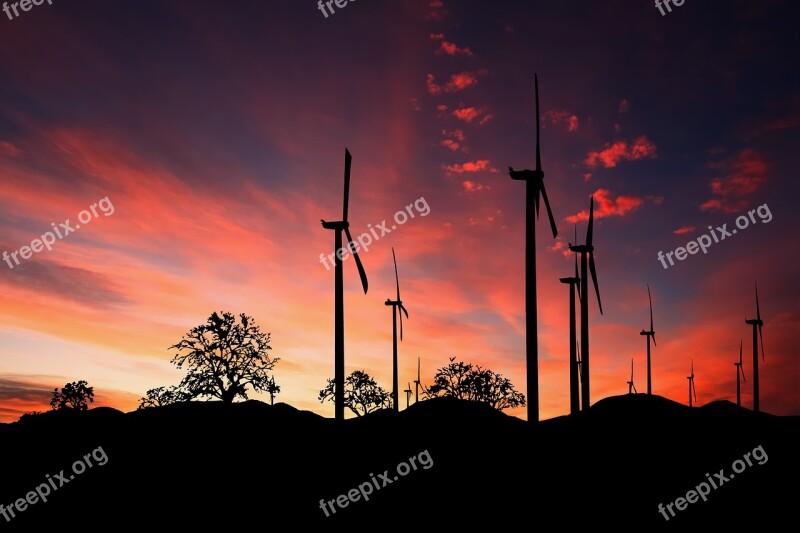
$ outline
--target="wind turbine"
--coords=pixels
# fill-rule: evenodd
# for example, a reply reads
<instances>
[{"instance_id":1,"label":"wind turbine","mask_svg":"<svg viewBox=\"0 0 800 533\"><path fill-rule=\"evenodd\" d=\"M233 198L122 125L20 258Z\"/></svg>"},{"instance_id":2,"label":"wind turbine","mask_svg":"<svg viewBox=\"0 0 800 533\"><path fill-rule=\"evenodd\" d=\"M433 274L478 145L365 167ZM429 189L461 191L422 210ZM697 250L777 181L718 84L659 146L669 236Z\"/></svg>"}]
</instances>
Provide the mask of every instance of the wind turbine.
<instances>
[{"instance_id":1,"label":"wind turbine","mask_svg":"<svg viewBox=\"0 0 800 533\"><path fill-rule=\"evenodd\" d=\"M761 319L757 288L757 282L755 286L757 317L756 319L745 320L746 324L753 326L753 374L754 406L753 408L754 412L759 412L759 386L758 363L757 355L758 355L758 341L756 333L756 329L758 329L758 336L761 342L762 363L764 359L764 353L762 329L763 323Z\"/></svg>"},{"instance_id":2,"label":"wind turbine","mask_svg":"<svg viewBox=\"0 0 800 533\"><path fill-rule=\"evenodd\" d=\"M401 300L399 286L399 278L397 272L397 267L394 249L392 246L393 259L396 277L396 300L386 299L385 306L392 306L393 328L393 385L392 394L393 404L395 411L399 411L398 393L398 362L397 339L397 325L398 307L400 310L400 340L403 336L402 315L404 312L408 320L408 313Z\"/></svg>"},{"instance_id":3,"label":"wind turbine","mask_svg":"<svg viewBox=\"0 0 800 533\"><path fill-rule=\"evenodd\" d=\"M525 228L526 270L525 279L526 295L526 354L528 409L528 422L539 421L538 366L538 327L536 284L536 261L535 222L539 215L540 195L543 197L554 239L557 235L557 229L543 182L544 175L541 164L539 126L539 110L538 77L535 75L536 142L536 169L516 171L509 165L509 174L512 179L526 182L526 223Z\"/></svg>"},{"instance_id":4,"label":"wind turbine","mask_svg":"<svg viewBox=\"0 0 800 533\"><path fill-rule=\"evenodd\" d=\"M335 389L335 420L344 420L344 377L345 373L344 354L344 315L342 258L345 251L342 247L342 231L346 235L349 248L355 260L365 295L368 288L367 277L362 264L358 255L349 230L348 213L350 174L352 156L346 148L345 151L344 194L343 205L343 216L341 221L328 222L321 220L322 228L334 231L334 262L335 284L335 375L334 379Z\"/></svg>"},{"instance_id":5,"label":"wind turbine","mask_svg":"<svg viewBox=\"0 0 800 533\"><path fill-rule=\"evenodd\" d=\"M412 394L412 390L409 381L408 386L409 387L402 392L405 392L407 396L407 408L409 407L411 392Z\"/></svg>"},{"instance_id":6,"label":"wind turbine","mask_svg":"<svg viewBox=\"0 0 800 533\"><path fill-rule=\"evenodd\" d=\"M694 393L694 398L695 404L697 400L696 396L696 392L694 382L693 361L692 359L691 373L689 377L686 378L689 380L689 407L692 407L692 396Z\"/></svg>"},{"instance_id":7,"label":"wind turbine","mask_svg":"<svg viewBox=\"0 0 800 533\"><path fill-rule=\"evenodd\" d=\"M632 357L631 362L631 376L630 381L627 382L627 383L629 387L629 393L627 394L631 394L633 393L638 394L638 392L635 387L633 379L634 369L634 362Z\"/></svg>"},{"instance_id":8,"label":"wind turbine","mask_svg":"<svg viewBox=\"0 0 800 533\"><path fill-rule=\"evenodd\" d=\"M574 277L560 278L560 283L569 284L569 304L570 344L569 366L570 388L570 410L571 414L575 414L580 410L579 395L579 389L578 362L576 348L577 343L576 334L576 312L575 308L576 284L579 292L581 280L578 273L577 254L575 256L575 262Z\"/></svg>"},{"instance_id":9,"label":"wind turbine","mask_svg":"<svg viewBox=\"0 0 800 533\"><path fill-rule=\"evenodd\" d=\"M738 363L733 363L737 368L737 406L741 406L741 390L740 381L744 381L746 384L746 381L742 366L742 357L743 341L740 341L740 352L739 359Z\"/></svg>"},{"instance_id":10,"label":"wind turbine","mask_svg":"<svg viewBox=\"0 0 800 533\"><path fill-rule=\"evenodd\" d=\"M593 195L590 201L590 212L587 230L586 245L570 245L569 249L580 254L581 260L581 278L583 282L581 286L581 345L584 350L581 370L583 374L581 378L582 392L582 410L588 410L590 403L590 365L588 310L589 304L587 274L587 255L588 257L588 268L594 286L601 315L603 314L598 285L594 259L592 239L593 235Z\"/></svg>"},{"instance_id":11,"label":"wind turbine","mask_svg":"<svg viewBox=\"0 0 800 533\"><path fill-rule=\"evenodd\" d=\"M649 331L642 330L639 334L647 336L647 394L651 396L651 369L650 346L650 339L652 338L654 347L656 345L654 328L653 325L652 302L649 286L649 284L647 285L648 291L648 297L650 304L650 327Z\"/></svg>"},{"instance_id":12,"label":"wind turbine","mask_svg":"<svg viewBox=\"0 0 800 533\"><path fill-rule=\"evenodd\" d=\"M415 403L419 402L418 394L421 383L420 372L421 368L420 357L418 357L418 373L417 378L418 379L414 380L415 386Z\"/></svg>"}]
</instances>

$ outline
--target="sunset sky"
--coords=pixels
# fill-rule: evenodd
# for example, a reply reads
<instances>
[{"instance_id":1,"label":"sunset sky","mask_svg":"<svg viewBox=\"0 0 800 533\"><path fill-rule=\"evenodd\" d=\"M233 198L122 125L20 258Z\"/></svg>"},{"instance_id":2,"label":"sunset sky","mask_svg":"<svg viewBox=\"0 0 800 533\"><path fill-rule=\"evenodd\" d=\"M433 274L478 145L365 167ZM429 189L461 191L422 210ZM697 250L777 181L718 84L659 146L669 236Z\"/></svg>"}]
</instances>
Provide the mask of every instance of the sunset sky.
<instances>
[{"instance_id":1,"label":"sunset sky","mask_svg":"<svg viewBox=\"0 0 800 533\"><path fill-rule=\"evenodd\" d=\"M0 12L0 252L14 253L67 219L81 227L18 265L0 261L0 422L12 422L25 412L47 410L52 388L82 378L95 388L97 405L132 411L149 387L177 384L185 374L170 364L170 346L215 311L247 312L271 338L281 402L333 417L333 403L320 404L316 397L334 371L334 275L320 263L320 255L333 253L333 235L319 221L341 219L344 147L353 154L350 211L351 232L361 234L422 197L427 208L360 253L370 282L364 296L353 260L344 261L346 371L364 370L391 389L391 313L383 301L395 295L391 248L396 250L403 298L410 315L399 350L401 390L415 378L418 355L427 384L451 356L491 368L526 394L524 288L525 185L509 178L506 167L533 168L535 139L533 75L539 73L544 180L560 234L553 240L544 210L537 225L541 419L568 414L568 288L557 279L572 275L573 261L567 242L585 238L589 197L595 196L595 255L604 315L590 297L592 402L626 392L632 356L637 390L646 391L645 340L638 332L648 326L647 283L652 289L657 346L652 351L654 393L686 404L688 371L693 360L698 403L735 399L737 350L744 339L744 406L752 408L752 330L743 321L755 317L754 281L758 283L766 358L759 366L763 412L800 415L800 319L798 274L800 70L797 3L781 1L686 2L663 17L650 0L590 2L358 0L325 18L313 0L121 2L53 0L10 20ZM665 269L657 258L723 225L735 230L736 218L762 206L745 228ZM78 213L107 197L105 210L79 224ZM505 412L526 418L525 407Z\"/></svg>"}]
</instances>

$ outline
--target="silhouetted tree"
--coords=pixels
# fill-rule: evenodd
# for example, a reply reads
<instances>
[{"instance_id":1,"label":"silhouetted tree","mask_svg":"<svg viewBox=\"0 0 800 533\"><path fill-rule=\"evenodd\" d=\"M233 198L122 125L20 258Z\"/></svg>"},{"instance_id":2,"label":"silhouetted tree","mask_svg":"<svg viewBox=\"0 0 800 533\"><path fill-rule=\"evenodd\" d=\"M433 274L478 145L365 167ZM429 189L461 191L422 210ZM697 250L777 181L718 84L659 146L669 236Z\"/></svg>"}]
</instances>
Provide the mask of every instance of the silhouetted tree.
<instances>
[{"instance_id":1,"label":"silhouetted tree","mask_svg":"<svg viewBox=\"0 0 800 533\"><path fill-rule=\"evenodd\" d=\"M88 403L93 403L94 392L92 387L87 387L87 381L82 380L80 381L68 383L59 391L58 386L54 389L50 405L53 410L64 410L71 409L83 411L88 409Z\"/></svg>"},{"instance_id":2,"label":"silhouetted tree","mask_svg":"<svg viewBox=\"0 0 800 533\"><path fill-rule=\"evenodd\" d=\"M224 311L221 316L214 311L205 323L190 330L180 342L169 348L183 351L171 360L179 369L186 365L188 372L177 388L186 392L187 398L206 397L218 398L226 403L232 403L237 396L247 399L247 384L257 392L267 391L270 383L269 373L280 358L270 358L267 352L272 349L269 345L271 338L269 333L262 333L253 320L244 313L240 314L241 323L237 323L234 314Z\"/></svg>"},{"instance_id":3,"label":"silhouetted tree","mask_svg":"<svg viewBox=\"0 0 800 533\"><path fill-rule=\"evenodd\" d=\"M437 370L434 379L434 383L423 392L427 398L445 396L468 400L484 402L499 410L526 405L524 395L514 389L513 384L506 378L487 369L467 363L455 361L455 357L451 357L448 365Z\"/></svg>"},{"instance_id":4,"label":"silhouetted tree","mask_svg":"<svg viewBox=\"0 0 800 533\"><path fill-rule=\"evenodd\" d=\"M188 400L189 398L187 393L174 386L168 388L163 386L148 390L145 397L141 398L138 409L143 409L151 407L156 407L169 405Z\"/></svg>"},{"instance_id":5,"label":"silhouetted tree","mask_svg":"<svg viewBox=\"0 0 800 533\"><path fill-rule=\"evenodd\" d=\"M370 412L383 408L388 408L391 404L391 395L377 384L373 378L363 371L355 371L345 378L344 387L344 405L358 416L366 415ZM326 387L320 391L319 398L320 402L327 400L335 402L335 384L333 379L328 378Z\"/></svg>"}]
</instances>

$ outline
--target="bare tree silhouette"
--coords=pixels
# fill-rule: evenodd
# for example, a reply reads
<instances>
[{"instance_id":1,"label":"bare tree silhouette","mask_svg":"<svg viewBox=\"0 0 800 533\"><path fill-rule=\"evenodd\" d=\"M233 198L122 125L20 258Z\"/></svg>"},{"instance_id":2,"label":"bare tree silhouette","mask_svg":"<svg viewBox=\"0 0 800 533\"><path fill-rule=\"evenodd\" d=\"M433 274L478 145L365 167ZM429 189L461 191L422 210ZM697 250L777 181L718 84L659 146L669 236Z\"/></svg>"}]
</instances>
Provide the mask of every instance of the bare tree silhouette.
<instances>
[{"instance_id":1,"label":"bare tree silhouette","mask_svg":"<svg viewBox=\"0 0 800 533\"><path fill-rule=\"evenodd\" d=\"M373 378L363 371L354 371L344 380L344 405L359 417L382 408L387 408L391 406L391 394L379 386ZM328 378L326 387L320 391L319 398L320 402L327 400L335 403L335 380Z\"/></svg>"},{"instance_id":2,"label":"bare tree silhouette","mask_svg":"<svg viewBox=\"0 0 800 533\"><path fill-rule=\"evenodd\" d=\"M53 396L49 404L53 410L63 410L72 409L81 411L88 410L88 403L93 403L94 392L92 387L87 387L87 381L83 380L80 381L68 383L60 390L56 387L53 392Z\"/></svg>"},{"instance_id":3,"label":"bare tree silhouette","mask_svg":"<svg viewBox=\"0 0 800 533\"><path fill-rule=\"evenodd\" d=\"M448 365L437 370L434 379L434 383L425 392L426 398L445 397L450 397L487 403L494 408L500 410L526 405L525 396L516 390L510 380L488 369L459 361L455 361L455 357L451 357Z\"/></svg>"},{"instance_id":4,"label":"bare tree silhouette","mask_svg":"<svg viewBox=\"0 0 800 533\"><path fill-rule=\"evenodd\" d=\"M138 409L143 409L151 407L160 407L189 400L189 396L186 392L175 386L167 387L163 386L147 390L145 397L141 398Z\"/></svg>"},{"instance_id":5,"label":"bare tree silhouette","mask_svg":"<svg viewBox=\"0 0 800 533\"><path fill-rule=\"evenodd\" d=\"M205 397L217 398L228 404L238 397L248 398L246 389L249 384L257 393L270 390L270 372L280 358L269 358L268 351L272 349L269 345L271 338L269 333L262 333L251 317L244 313L240 314L241 323L237 323L234 314L224 311L221 316L214 311L205 323L190 330L181 341L169 348L182 351L171 360L178 368L187 367L188 373L177 387L190 398Z\"/></svg>"}]
</instances>

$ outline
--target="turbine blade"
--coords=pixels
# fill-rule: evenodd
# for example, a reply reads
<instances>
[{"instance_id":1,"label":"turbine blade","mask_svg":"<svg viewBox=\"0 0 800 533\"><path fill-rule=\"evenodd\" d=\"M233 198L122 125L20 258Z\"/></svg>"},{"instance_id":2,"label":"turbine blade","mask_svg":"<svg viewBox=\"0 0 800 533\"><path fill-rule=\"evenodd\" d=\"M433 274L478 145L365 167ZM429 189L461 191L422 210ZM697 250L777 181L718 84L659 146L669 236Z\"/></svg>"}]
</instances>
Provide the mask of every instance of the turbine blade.
<instances>
[{"instance_id":1,"label":"turbine blade","mask_svg":"<svg viewBox=\"0 0 800 533\"><path fill-rule=\"evenodd\" d=\"M536 170L541 172L542 168L541 166L540 143L540 133L539 100L538 80L538 76L539 75L535 74L535 101L536 123ZM538 207L537 209L537 215L538 213Z\"/></svg>"},{"instance_id":2,"label":"turbine blade","mask_svg":"<svg viewBox=\"0 0 800 533\"><path fill-rule=\"evenodd\" d=\"M344 190L343 211L343 221L348 221L349 190L350 186L351 162L352 158L350 152L346 147L345 152Z\"/></svg>"},{"instance_id":3,"label":"turbine blade","mask_svg":"<svg viewBox=\"0 0 800 533\"><path fill-rule=\"evenodd\" d=\"M759 323L758 327L759 333L762 356L762 363L765 359L764 358L764 350L763 339L762 326L760 322Z\"/></svg>"},{"instance_id":4,"label":"turbine blade","mask_svg":"<svg viewBox=\"0 0 800 533\"><path fill-rule=\"evenodd\" d=\"M650 307L650 332L654 331L653 326L653 321L652 302L651 295L650 291L649 284L647 285L648 291L648 295Z\"/></svg>"},{"instance_id":5,"label":"turbine blade","mask_svg":"<svg viewBox=\"0 0 800 533\"><path fill-rule=\"evenodd\" d=\"M601 315L603 314L602 306L600 296L596 272L594 259L593 252L590 252L589 267L596 294Z\"/></svg>"},{"instance_id":6,"label":"turbine blade","mask_svg":"<svg viewBox=\"0 0 800 533\"><path fill-rule=\"evenodd\" d=\"M586 246L592 246L593 226L593 205L594 203L592 195L590 202L590 212L588 225L587 230Z\"/></svg>"},{"instance_id":7,"label":"turbine blade","mask_svg":"<svg viewBox=\"0 0 800 533\"><path fill-rule=\"evenodd\" d=\"M743 369L741 365L738 365L739 370L741 371L741 375L743 382L747 383L746 382L746 380L745 375Z\"/></svg>"},{"instance_id":8,"label":"turbine blade","mask_svg":"<svg viewBox=\"0 0 800 533\"><path fill-rule=\"evenodd\" d=\"M396 293L397 297L396 299L398 302L401 301L400 296L399 284L399 280L397 268L395 252L393 246L392 248L394 266L396 278Z\"/></svg>"},{"instance_id":9,"label":"turbine blade","mask_svg":"<svg viewBox=\"0 0 800 533\"><path fill-rule=\"evenodd\" d=\"M742 356L743 340L740 340L740 348L739 365L743 364L742 363Z\"/></svg>"},{"instance_id":10,"label":"turbine blade","mask_svg":"<svg viewBox=\"0 0 800 533\"><path fill-rule=\"evenodd\" d=\"M757 307L757 318L759 321L761 320L760 313L759 301L758 297L757 286L757 282L755 285L755 291Z\"/></svg>"},{"instance_id":11,"label":"turbine blade","mask_svg":"<svg viewBox=\"0 0 800 533\"><path fill-rule=\"evenodd\" d=\"M399 306L401 311L404 313L405 313L407 319L409 318L408 313L404 305L400 304Z\"/></svg>"},{"instance_id":12,"label":"turbine blade","mask_svg":"<svg viewBox=\"0 0 800 533\"><path fill-rule=\"evenodd\" d=\"M652 336L652 338L654 346L657 346L655 338L655 333L653 332L651 336ZM650 327L652 328L652 326ZM650 330L652 331L652 329Z\"/></svg>"},{"instance_id":13,"label":"turbine blade","mask_svg":"<svg viewBox=\"0 0 800 533\"><path fill-rule=\"evenodd\" d=\"M364 292L366 295L368 288L368 282L366 274L364 268L358 255L351 247L351 251L356 263L359 274ZM353 240L348 228L344 229L346 235L349 247Z\"/></svg>"},{"instance_id":14,"label":"turbine blade","mask_svg":"<svg viewBox=\"0 0 800 533\"><path fill-rule=\"evenodd\" d=\"M549 218L550 223L554 239L558 233L555 222L548 199L545 188L543 180L539 183L542 195Z\"/></svg>"},{"instance_id":15,"label":"turbine blade","mask_svg":"<svg viewBox=\"0 0 800 533\"><path fill-rule=\"evenodd\" d=\"M575 262L575 272L574 276L576 280L577 290L579 302L581 301L581 280L580 276L578 272L578 268L577 253L574 254ZM576 242L577 244L577 239Z\"/></svg>"},{"instance_id":16,"label":"turbine blade","mask_svg":"<svg viewBox=\"0 0 800 533\"><path fill-rule=\"evenodd\" d=\"M399 313L400 325L400 339L402 342L403 338L403 322L402 313L403 312Z\"/></svg>"}]
</instances>

